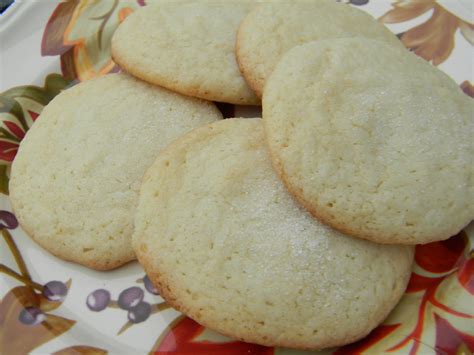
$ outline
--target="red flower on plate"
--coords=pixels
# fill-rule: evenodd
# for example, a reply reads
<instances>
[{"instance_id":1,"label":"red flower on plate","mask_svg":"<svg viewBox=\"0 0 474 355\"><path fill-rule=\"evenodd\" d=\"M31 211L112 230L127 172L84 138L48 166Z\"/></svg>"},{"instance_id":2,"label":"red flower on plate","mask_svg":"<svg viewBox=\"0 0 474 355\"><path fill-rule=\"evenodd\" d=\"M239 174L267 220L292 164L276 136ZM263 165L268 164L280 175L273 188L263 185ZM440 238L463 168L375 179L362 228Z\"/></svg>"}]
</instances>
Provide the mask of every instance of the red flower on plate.
<instances>
[{"instance_id":1,"label":"red flower on plate","mask_svg":"<svg viewBox=\"0 0 474 355\"><path fill-rule=\"evenodd\" d=\"M171 353L182 354L209 354L232 355L248 354L251 355L270 355L274 354L274 348L266 347L253 344L230 340L226 342L205 340L203 339L199 340L198 338L206 329L188 317L180 316L168 326L168 330L163 333L158 339L149 354L162 355Z\"/></svg>"},{"instance_id":2,"label":"red flower on plate","mask_svg":"<svg viewBox=\"0 0 474 355\"><path fill-rule=\"evenodd\" d=\"M474 259L468 235L464 230L445 241L416 246L415 258L416 265L408 285L405 296L389 318L366 338L356 343L344 347L338 350L336 354L359 354L365 351L402 352L412 354L422 353L421 347L434 347L439 353L453 354L463 349L474 352L474 336L472 335L474 327L474 310L472 306L474 291ZM434 329L434 338L430 339L430 329ZM409 311L410 306L414 308L415 315Z\"/></svg>"},{"instance_id":3,"label":"red flower on plate","mask_svg":"<svg viewBox=\"0 0 474 355\"><path fill-rule=\"evenodd\" d=\"M405 339L389 349L394 351L399 349L412 340L419 340L423 331L427 309L431 308L436 327L436 345L445 342L446 334L440 330L449 328L450 332L456 335L449 337L450 346L454 346L457 350L461 345L465 345L474 352L474 336L462 332L454 327L433 310L441 310L447 314L457 317L469 319L474 319L473 309L465 311L458 311L443 303L437 296L445 281L450 277L455 277L461 286L472 295L474 294L473 282L474 284L473 259L468 249L469 241L467 234L463 231L457 235L445 241L417 246L415 259L418 266L433 275L426 276L413 272L406 293L422 293L422 298L418 313L418 320L414 329ZM414 342L410 353L415 353L419 346L419 342Z\"/></svg>"},{"instance_id":4,"label":"red flower on plate","mask_svg":"<svg viewBox=\"0 0 474 355\"><path fill-rule=\"evenodd\" d=\"M23 126L22 123L18 123L7 120L2 121L3 126L0 130L0 160L10 163L12 162L17 152L20 142L24 137L29 126ZM27 111L31 119L34 123L34 120L40 115L32 111Z\"/></svg>"}]
</instances>

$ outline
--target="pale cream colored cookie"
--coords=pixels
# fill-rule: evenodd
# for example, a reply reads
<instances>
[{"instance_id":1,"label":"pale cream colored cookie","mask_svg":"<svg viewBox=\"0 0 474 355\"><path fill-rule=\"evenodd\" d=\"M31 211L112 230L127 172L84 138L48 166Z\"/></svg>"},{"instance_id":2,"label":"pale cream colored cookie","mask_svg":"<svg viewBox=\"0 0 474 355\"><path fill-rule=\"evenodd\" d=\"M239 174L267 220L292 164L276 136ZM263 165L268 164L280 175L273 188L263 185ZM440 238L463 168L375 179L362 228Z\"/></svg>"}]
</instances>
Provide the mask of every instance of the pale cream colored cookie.
<instances>
[{"instance_id":1,"label":"pale cream colored cookie","mask_svg":"<svg viewBox=\"0 0 474 355\"><path fill-rule=\"evenodd\" d=\"M162 152L145 175L141 189L133 243L138 259L167 302L205 326L234 338L265 345L315 349L349 343L365 336L385 318L403 294L410 274L414 249L409 246L388 246L345 236L321 224L294 201L274 172L265 146L263 127L260 119L230 119L199 128L177 140Z\"/></svg>"},{"instance_id":2,"label":"pale cream colored cookie","mask_svg":"<svg viewBox=\"0 0 474 355\"><path fill-rule=\"evenodd\" d=\"M169 4L159 3L151 4L138 10L127 18L117 30L112 40L112 52L114 60L128 72L144 80L184 94L210 100L245 105L257 105L260 101L246 83L239 70L234 53L237 29L241 20L254 5L249 1L230 2L220 1L194 1Z\"/></svg>"},{"instance_id":3,"label":"pale cream colored cookie","mask_svg":"<svg viewBox=\"0 0 474 355\"><path fill-rule=\"evenodd\" d=\"M221 115L213 104L196 99L185 97L142 82L124 74L113 74L79 84L59 94L45 109L27 134L13 163L10 184L10 196L13 207L23 229L40 245L58 257L96 269L103 270L114 268L135 258L131 245L134 216L140 183L145 170L154 160L158 152L175 138L198 126L220 119Z\"/></svg>"},{"instance_id":4,"label":"pale cream colored cookie","mask_svg":"<svg viewBox=\"0 0 474 355\"><path fill-rule=\"evenodd\" d=\"M250 85L261 98L264 86L269 76L284 53L295 46L311 41L334 38L361 36L381 40L398 47L402 47L401 43L395 35L388 30L385 26L363 11L333 0L295 0L291 1L276 1L259 5L245 17L239 28L237 42L237 59L241 70Z\"/></svg>"},{"instance_id":5,"label":"pale cream colored cookie","mask_svg":"<svg viewBox=\"0 0 474 355\"><path fill-rule=\"evenodd\" d=\"M268 142L275 167L291 192L318 219L347 234L383 243L418 244L445 239L459 232L474 216L474 166L473 162L474 150L474 101L463 93L453 80L427 62L407 51L395 49L379 41L358 38L311 42L294 48L285 55L268 81L263 98L263 114Z\"/></svg>"}]
</instances>

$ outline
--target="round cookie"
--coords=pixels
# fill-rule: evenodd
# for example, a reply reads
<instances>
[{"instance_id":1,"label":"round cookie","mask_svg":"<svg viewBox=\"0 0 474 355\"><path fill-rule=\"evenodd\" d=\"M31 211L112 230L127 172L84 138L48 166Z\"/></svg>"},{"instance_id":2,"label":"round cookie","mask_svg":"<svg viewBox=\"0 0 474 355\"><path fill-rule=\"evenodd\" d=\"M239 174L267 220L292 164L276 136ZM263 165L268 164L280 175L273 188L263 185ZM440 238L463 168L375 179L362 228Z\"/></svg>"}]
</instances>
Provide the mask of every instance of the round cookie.
<instances>
[{"instance_id":1,"label":"round cookie","mask_svg":"<svg viewBox=\"0 0 474 355\"><path fill-rule=\"evenodd\" d=\"M367 13L345 4L330 0L303 1L282 3L278 2L262 4L258 6L246 16L239 27L236 50L237 60L243 74L251 88L261 97L265 83L280 59L287 51L295 46L311 41L334 38L361 36L385 41L397 47L403 47L397 37L384 26Z\"/></svg>"},{"instance_id":2,"label":"round cookie","mask_svg":"<svg viewBox=\"0 0 474 355\"><path fill-rule=\"evenodd\" d=\"M382 243L419 244L445 239L459 232L474 216L473 144L474 122L474 101L463 93L447 75L408 51L400 51L381 42L361 38L311 42L294 48L285 55L268 81L263 100L263 115L267 138L274 166L292 194L318 219L344 233Z\"/></svg>"},{"instance_id":3,"label":"round cookie","mask_svg":"<svg viewBox=\"0 0 474 355\"><path fill-rule=\"evenodd\" d=\"M199 2L166 4L162 3L152 4L138 10L127 18L117 30L112 39L112 54L115 61L123 68L132 74L144 80L184 94L209 100L244 105L258 105L260 101L246 83L239 70L235 57L235 44L238 25L243 18L254 5L250 2L203 1Z\"/></svg>"},{"instance_id":4,"label":"round cookie","mask_svg":"<svg viewBox=\"0 0 474 355\"><path fill-rule=\"evenodd\" d=\"M40 245L58 257L100 270L112 269L135 258L131 243L134 215L142 176L160 150L177 137L194 128L221 118L221 114L212 103L182 96L142 82L124 74L111 74L100 78L81 83L59 94L43 111L22 142L13 164L10 183L10 196L14 211L23 229Z\"/></svg>"},{"instance_id":5,"label":"round cookie","mask_svg":"<svg viewBox=\"0 0 474 355\"><path fill-rule=\"evenodd\" d=\"M263 127L260 119L230 119L199 128L177 140L161 153L145 175L141 189L135 224L133 243L138 259L167 302L205 326L236 339L264 345L316 349L350 343L366 335L384 319L402 296L409 278L414 251L412 246L388 246L345 236L321 224L295 202L273 170L265 145Z\"/></svg>"}]
</instances>

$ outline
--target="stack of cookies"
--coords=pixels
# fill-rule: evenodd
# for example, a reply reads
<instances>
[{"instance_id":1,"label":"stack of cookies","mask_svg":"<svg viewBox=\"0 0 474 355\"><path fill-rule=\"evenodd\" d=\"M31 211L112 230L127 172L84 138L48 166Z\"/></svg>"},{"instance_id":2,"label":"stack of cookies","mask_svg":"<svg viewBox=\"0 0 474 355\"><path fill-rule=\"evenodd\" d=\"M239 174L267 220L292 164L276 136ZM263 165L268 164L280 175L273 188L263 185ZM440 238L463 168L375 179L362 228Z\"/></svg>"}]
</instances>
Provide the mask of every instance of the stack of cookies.
<instances>
[{"instance_id":1,"label":"stack of cookies","mask_svg":"<svg viewBox=\"0 0 474 355\"><path fill-rule=\"evenodd\" d=\"M330 0L284 2L220 1L158 1L131 14L115 33L112 44L113 58L125 71L82 83L60 94L48 105L24 140L13 165L10 189L13 207L24 229L43 247L59 257L99 270L109 270L137 258L166 301L203 325L234 338L264 345L314 349L343 345L362 338L383 321L402 296L410 276L416 244L442 240L454 235L474 218L473 110L474 104L448 76L405 49L394 35L366 13ZM211 101L258 106L261 98L263 118L224 119Z\"/></svg>"}]
</instances>

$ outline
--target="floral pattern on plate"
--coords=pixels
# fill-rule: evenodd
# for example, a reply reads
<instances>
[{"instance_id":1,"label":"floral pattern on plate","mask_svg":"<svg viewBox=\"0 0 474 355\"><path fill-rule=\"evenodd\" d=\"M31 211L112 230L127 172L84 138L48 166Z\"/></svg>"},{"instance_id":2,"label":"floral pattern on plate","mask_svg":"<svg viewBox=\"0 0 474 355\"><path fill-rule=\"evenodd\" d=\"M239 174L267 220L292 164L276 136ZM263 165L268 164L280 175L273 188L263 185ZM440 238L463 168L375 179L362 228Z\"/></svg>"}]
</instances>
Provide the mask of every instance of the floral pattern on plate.
<instances>
[{"instance_id":1,"label":"floral pattern on plate","mask_svg":"<svg viewBox=\"0 0 474 355\"><path fill-rule=\"evenodd\" d=\"M380 21L386 24L404 22L416 18L432 10L432 14L428 20L417 26L410 29L399 36L404 45L426 60L431 62L435 65L442 63L448 58L454 48L455 42L455 33L459 29L462 35L471 45L474 44L474 25L458 17L434 0L420 0L402 1L398 0L393 4L393 8L380 18Z\"/></svg>"},{"instance_id":2,"label":"floral pattern on plate","mask_svg":"<svg viewBox=\"0 0 474 355\"><path fill-rule=\"evenodd\" d=\"M329 349L320 353L350 354L394 352L416 354L427 353L466 354L474 352L474 241L474 224L446 241L416 247L416 263L407 290L400 303L383 323L364 339L338 349ZM0 94L0 192L8 196L9 167L24 136L44 108L60 91L77 82L118 70L110 56L110 40L115 29L131 12L146 3L142 0L71 0L58 4L45 26L41 46L41 56L58 56L62 74L47 74L43 88L31 85L12 88ZM72 283L81 282L78 278L51 281L41 284L34 281L10 231L18 231L18 223L12 212L0 210L0 228L7 252L16 263L18 271L1 262L0 271L4 276L15 280L19 285L8 289L0 301L0 349L6 353L27 353L61 336L65 336L78 325L79 314L63 313L63 304L70 294ZM474 25L459 15L452 5L466 0L399 0L392 3L385 1L386 8L379 21L389 24L407 23L408 28L397 35L408 48L435 65L440 65L448 60L459 45L472 47ZM107 285L92 289L85 287L75 290L83 303L84 311L105 319L112 319L112 313L119 316L121 324L114 336L118 340L136 326L156 320L156 315L172 311L163 301L142 271L135 278L135 284L124 283L115 300ZM165 329L155 332L150 341L149 353L159 354L244 354L302 354L306 352L284 349L277 349L234 341L208 330L182 314L171 319L159 318ZM105 342L99 347L87 344L89 338L83 337L79 346L73 338L70 345L56 350L56 354L100 354L108 352L110 343ZM367 11L378 0L342 0ZM460 85L466 94L474 97L474 89L468 78ZM233 116L236 108L232 105L220 105L227 117ZM423 15L429 18L420 24L411 23ZM465 42L460 44L455 41L456 33L460 33ZM155 296L153 302L145 301L146 294ZM6 205L7 196L0 197Z\"/></svg>"},{"instance_id":3,"label":"floral pattern on plate","mask_svg":"<svg viewBox=\"0 0 474 355\"><path fill-rule=\"evenodd\" d=\"M1 121L0 128L0 193L8 194L8 182L9 168L15 156L21 141L30 127L38 117L42 110L59 92L67 87L71 82L65 79L60 74L51 74L46 77L44 87L31 86L22 86L12 88L0 94L0 117Z\"/></svg>"},{"instance_id":4,"label":"floral pattern on plate","mask_svg":"<svg viewBox=\"0 0 474 355\"><path fill-rule=\"evenodd\" d=\"M18 268L18 272L0 263L0 271L23 284L9 290L0 302L0 348L4 354L27 354L44 343L68 331L77 322L69 319L49 313L61 306L68 293L72 280L65 282L54 280L42 285L33 280L20 252L8 229L14 229L18 227L18 223L14 215L7 211L0 211L0 222L1 234L14 258ZM58 353L70 353L74 351L80 354L104 354L104 350L86 346L76 346L60 350Z\"/></svg>"},{"instance_id":5,"label":"floral pattern on plate","mask_svg":"<svg viewBox=\"0 0 474 355\"><path fill-rule=\"evenodd\" d=\"M99 75L118 70L111 58L110 49L111 38L115 30L124 19L139 6L145 5L144 0L130 1L121 1L117 0L105 1L68 1L59 5L51 16L45 29L42 44L42 55L60 55L61 68L65 78L72 79L86 80Z\"/></svg>"}]
</instances>

